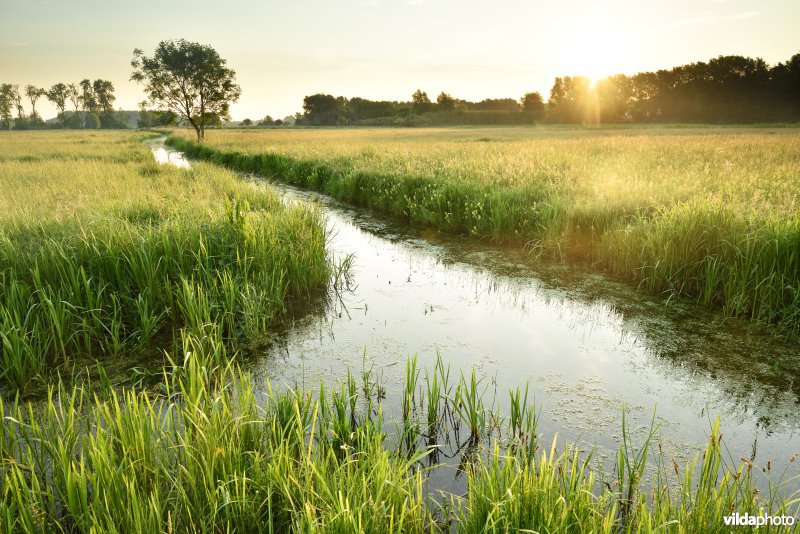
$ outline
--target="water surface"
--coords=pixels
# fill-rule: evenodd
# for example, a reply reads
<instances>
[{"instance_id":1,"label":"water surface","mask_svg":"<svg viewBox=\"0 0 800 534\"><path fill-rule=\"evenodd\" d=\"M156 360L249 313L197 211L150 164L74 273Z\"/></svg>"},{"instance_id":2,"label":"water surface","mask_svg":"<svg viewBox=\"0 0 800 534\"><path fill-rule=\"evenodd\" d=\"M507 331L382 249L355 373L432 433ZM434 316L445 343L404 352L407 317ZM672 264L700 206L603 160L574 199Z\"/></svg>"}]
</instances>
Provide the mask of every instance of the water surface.
<instances>
[{"instance_id":1,"label":"water surface","mask_svg":"<svg viewBox=\"0 0 800 534\"><path fill-rule=\"evenodd\" d=\"M256 383L315 386L321 379L334 384L350 369L357 374L365 366L382 378L391 402L403 384L406 358L417 354L421 368L432 369L437 353L451 366L453 376L476 369L487 390L485 402L504 409L508 402L507 390L528 383L541 414L539 431L546 444L556 435L587 448L596 447L599 458L610 458L621 440L621 413L625 405L634 435L643 438L655 414L664 455L683 464L704 447L714 416L721 416L723 439L734 462L755 455L756 465L765 466L769 461L788 478L800 476L798 465L787 460L799 451L800 361L797 343L782 340L745 322L725 319L690 302L676 302L594 274L584 268L539 260L516 248L506 248L397 223L309 192L251 177L255 187L275 187L287 202L314 202L323 210L331 237L330 249L337 259L353 255L349 287L335 295L328 304L296 309L289 323L275 336L265 353L250 360ZM158 161L188 166L182 156L158 143L152 147Z\"/></svg>"}]
</instances>

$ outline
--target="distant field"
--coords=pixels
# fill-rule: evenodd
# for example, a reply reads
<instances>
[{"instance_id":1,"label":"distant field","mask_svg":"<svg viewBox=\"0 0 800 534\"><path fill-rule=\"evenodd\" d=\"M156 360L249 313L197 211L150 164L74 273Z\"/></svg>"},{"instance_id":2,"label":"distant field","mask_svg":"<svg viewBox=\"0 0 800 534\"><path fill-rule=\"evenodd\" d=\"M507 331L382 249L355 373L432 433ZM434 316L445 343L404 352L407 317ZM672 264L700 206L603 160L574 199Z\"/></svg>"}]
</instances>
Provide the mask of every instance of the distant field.
<instances>
[{"instance_id":1,"label":"distant field","mask_svg":"<svg viewBox=\"0 0 800 534\"><path fill-rule=\"evenodd\" d=\"M257 339L266 333L271 319L282 311L286 298L327 284L327 271L324 230L316 214L304 208L285 208L276 194L251 188L230 172L202 162L188 171L156 164L141 135L128 132L0 132L0 356L0 383L23 391L51 376L53 369L115 362L120 354L143 355L179 347L183 333L229 341Z\"/></svg>"},{"instance_id":2,"label":"distant field","mask_svg":"<svg viewBox=\"0 0 800 534\"><path fill-rule=\"evenodd\" d=\"M191 147L182 137L175 142L192 153L242 170L264 172L290 182L325 192L343 200L402 216L414 223L527 246L532 250L565 258L588 260L652 289L691 296L706 304L722 307L730 315L750 317L800 330L800 131L796 128L676 128L658 127L605 129L553 127L512 128L261 130L209 130L205 148Z\"/></svg>"}]
</instances>

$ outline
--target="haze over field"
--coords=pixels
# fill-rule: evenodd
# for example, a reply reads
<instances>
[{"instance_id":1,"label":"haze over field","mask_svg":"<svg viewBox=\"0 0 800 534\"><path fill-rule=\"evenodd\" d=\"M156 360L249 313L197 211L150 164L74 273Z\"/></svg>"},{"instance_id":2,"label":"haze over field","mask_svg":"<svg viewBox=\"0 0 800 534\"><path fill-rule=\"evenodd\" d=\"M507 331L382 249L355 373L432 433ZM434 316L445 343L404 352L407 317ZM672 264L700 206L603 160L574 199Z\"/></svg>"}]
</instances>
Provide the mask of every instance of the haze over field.
<instances>
[{"instance_id":1,"label":"haze over field","mask_svg":"<svg viewBox=\"0 0 800 534\"><path fill-rule=\"evenodd\" d=\"M134 110L143 98L140 88L129 80L132 51L137 47L149 52L163 39L181 37L213 45L235 70L244 94L232 108L233 119L285 116L300 111L304 95L319 92L377 99L407 100L417 87L434 94L444 90L459 98L517 97L530 90L547 95L555 76L570 75L600 76L660 69L730 53L761 58L773 65L797 52L796 25L800 18L800 3L792 0L775 0L756 3L739 0L680 0L669 3L612 1L600 6L588 0L560 3L505 0L491 5L451 0L348 0L332 3L315 0L301 3L240 1L225 7L215 2L180 0L168 4L146 0L133 4L87 1L0 0L0 13L5 24L0 41L0 71L4 82L48 87L55 82L100 77L111 80L116 88L117 107ZM49 102L41 102L43 117L53 117L56 111Z\"/></svg>"}]
</instances>

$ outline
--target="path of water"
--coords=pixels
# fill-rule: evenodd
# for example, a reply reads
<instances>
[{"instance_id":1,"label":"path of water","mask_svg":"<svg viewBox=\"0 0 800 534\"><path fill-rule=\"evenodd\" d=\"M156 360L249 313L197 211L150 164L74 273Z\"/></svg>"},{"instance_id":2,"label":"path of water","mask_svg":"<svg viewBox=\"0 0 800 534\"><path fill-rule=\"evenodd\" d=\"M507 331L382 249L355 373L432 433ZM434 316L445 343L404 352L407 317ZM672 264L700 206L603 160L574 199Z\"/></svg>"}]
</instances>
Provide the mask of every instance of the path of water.
<instances>
[{"instance_id":1,"label":"path of water","mask_svg":"<svg viewBox=\"0 0 800 534\"><path fill-rule=\"evenodd\" d=\"M417 353L421 367L431 369L438 351L456 374L476 369L488 388L489 404L496 389L498 407L507 404L507 390L528 382L541 414L539 429L548 443L554 434L586 447L597 446L601 457L615 451L621 439L621 415L624 404L636 435L644 436L655 411L665 454L683 463L703 448L714 415L721 415L724 442L735 460L755 454L756 464L788 467L786 478L799 476L798 462L788 464L788 457L800 451L800 382L800 358L796 344L775 339L740 321L732 321L690 303L672 302L572 266L537 261L520 250L499 247L388 221L322 196L252 177L257 187L275 187L288 202L315 202L323 210L331 236L331 250L338 259L353 254L350 288L326 306L313 306L297 314L262 356L254 359L251 368L257 382L313 385L323 378L329 383L343 377L348 367L358 375L364 362L381 376L391 395L401 388L406 358ZM152 146L157 160L185 166L183 156L163 146L163 139Z\"/></svg>"}]
</instances>

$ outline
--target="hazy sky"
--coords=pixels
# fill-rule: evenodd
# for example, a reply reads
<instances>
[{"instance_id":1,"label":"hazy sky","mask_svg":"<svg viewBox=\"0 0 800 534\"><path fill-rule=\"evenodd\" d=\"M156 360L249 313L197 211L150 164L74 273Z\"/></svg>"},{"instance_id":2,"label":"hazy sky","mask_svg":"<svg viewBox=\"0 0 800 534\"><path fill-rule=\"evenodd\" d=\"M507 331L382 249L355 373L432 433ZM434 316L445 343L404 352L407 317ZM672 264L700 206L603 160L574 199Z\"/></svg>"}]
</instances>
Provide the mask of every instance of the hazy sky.
<instances>
[{"instance_id":1,"label":"hazy sky","mask_svg":"<svg viewBox=\"0 0 800 534\"><path fill-rule=\"evenodd\" d=\"M116 86L117 106L133 110L144 97L138 85L129 81L132 50L138 47L150 55L160 40L182 37L214 46L236 72L243 96L232 109L233 118L281 117L301 110L303 95L319 92L376 99L409 100L414 89L423 88L433 99L442 90L464 99L519 97L525 92L538 89L546 98L555 75L601 75L659 69L731 53L762 58L772 65L800 52L800 0L650 0L601 2L588 0L501 0L489 1L423 0L306 0L286 1L230 0L223 2L205 0L133 1L111 0L0 0L0 83L50 85L57 82L77 82L84 78L109 78ZM38 104L46 118L55 114L48 102Z\"/></svg>"}]
</instances>

